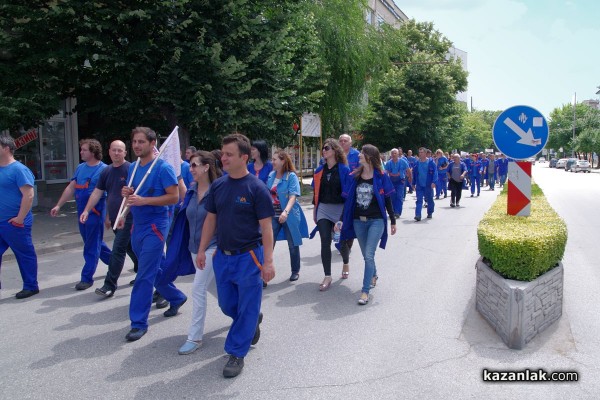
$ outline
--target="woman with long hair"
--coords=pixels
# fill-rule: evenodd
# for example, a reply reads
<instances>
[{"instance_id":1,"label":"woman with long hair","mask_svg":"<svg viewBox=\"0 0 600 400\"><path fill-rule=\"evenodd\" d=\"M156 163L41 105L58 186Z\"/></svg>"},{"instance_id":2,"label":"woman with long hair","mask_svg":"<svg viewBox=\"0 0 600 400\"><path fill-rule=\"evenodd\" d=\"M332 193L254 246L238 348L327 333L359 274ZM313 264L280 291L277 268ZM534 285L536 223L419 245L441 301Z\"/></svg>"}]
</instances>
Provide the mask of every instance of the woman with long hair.
<instances>
[{"instance_id":1,"label":"woman with long hair","mask_svg":"<svg viewBox=\"0 0 600 400\"><path fill-rule=\"evenodd\" d=\"M254 140L251 144L251 158L253 161L248 164L248 172L256 176L262 181L266 184L269 175L273 169L273 165L269 160L269 154L267 142L263 140Z\"/></svg>"},{"instance_id":2,"label":"woman with long hair","mask_svg":"<svg viewBox=\"0 0 600 400\"><path fill-rule=\"evenodd\" d=\"M191 172L194 179L186 197L186 204L185 213L189 227L189 241L188 246L195 268L195 275L192 290L192 317L187 340L178 350L181 355L190 354L199 348L202 342L207 305L207 292L208 286L214 278L214 274L212 262L212 255L216 249L216 237L212 238L211 243L206 252L206 265L205 269L199 269L196 264L196 256L198 252L204 220L207 214L204 204L204 200L212 182L222 175L220 169L216 167L216 159L211 153L204 151L198 151L191 156L190 163Z\"/></svg>"},{"instance_id":3,"label":"woman with long hair","mask_svg":"<svg viewBox=\"0 0 600 400\"><path fill-rule=\"evenodd\" d=\"M295 281L299 279L300 263L300 252L299 247L302 243L302 238L308 238L308 229L306 220L296 198L301 195L299 182L295 169L289 154L282 150L277 150L272 157L272 162L274 170L270 173L267 182L267 186L271 192L275 214L272 220L274 243L278 240L287 240L290 255L291 271L290 281Z\"/></svg>"},{"instance_id":4,"label":"woman with long hair","mask_svg":"<svg viewBox=\"0 0 600 400\"><path fill-rule=\"evenodd\" d=\"M396 234L396 223L391 196L394 192L394 188L389 177L383 170L379 150L375 146L367 144L362 147L359 157L360 165L351 175L350 181L344 194L346 199L344 207L343 223L341 235L341 240L357 238L365 263L363 283L360 297L358 301L358 305L364 305L368 303L370 289L376 286L378 277L375 262L375 253L378 243L380 248L385 248L387 240L387 221L386 210L391 222L391 235Z\"/></svg>"},{"instance_id":5,"label":"woman with long hair","mask_svg":"<svg viewBox=\"0 0 600 400\"><path fill-rule=\"evenodd\" d=\"M337 223L341 221L344 204L344 200L342 196L350 171L346 163L346 157L342 148L335 139L329 138L324 143L322 148L323 164L318 167L314 174L313 184L314 188L313 204L315 205L313 212L313 219L317 226L321 241L321 258L325 277L319 287L320 292L328 290L332 283L331 270L331 249L332 233ZM343 262L342 278L347 278L349 269L349 250L346 241L340 241L339 244Z\"/></svg>"}]
</instances>

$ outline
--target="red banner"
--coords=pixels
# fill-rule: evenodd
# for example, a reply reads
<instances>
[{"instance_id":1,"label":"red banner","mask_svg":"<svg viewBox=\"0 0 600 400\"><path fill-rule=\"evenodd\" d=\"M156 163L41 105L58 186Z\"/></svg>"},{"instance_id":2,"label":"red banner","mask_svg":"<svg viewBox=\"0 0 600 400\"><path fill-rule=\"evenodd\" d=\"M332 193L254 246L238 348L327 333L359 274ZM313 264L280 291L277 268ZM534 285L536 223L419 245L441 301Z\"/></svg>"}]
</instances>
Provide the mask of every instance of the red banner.
<instances>
[{"instance_id":1,"label":"red banner","mask_svg":"<svg viewBox=\"0 0 600 400\"><path fill-rule=\"evenodd\" d=\"M15 145L17 150L18 149L35 140L38 138L38 134L36 129L33 129L28 132L15 140Z\"/></svg>"}]
</instances>

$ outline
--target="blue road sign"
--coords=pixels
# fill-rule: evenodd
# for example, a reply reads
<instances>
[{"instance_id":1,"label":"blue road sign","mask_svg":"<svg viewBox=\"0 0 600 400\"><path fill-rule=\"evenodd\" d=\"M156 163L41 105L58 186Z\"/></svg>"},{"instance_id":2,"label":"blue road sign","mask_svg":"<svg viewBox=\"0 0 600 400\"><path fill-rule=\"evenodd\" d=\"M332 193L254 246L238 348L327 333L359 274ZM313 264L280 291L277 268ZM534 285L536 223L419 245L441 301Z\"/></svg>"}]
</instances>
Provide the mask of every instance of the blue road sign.
<instances>
[{"instance_id":1,"label":"blue road sign","mask_svg":"<svg viewBox=\"0 0 600 400\"><path fill-rule=\"evenodd\" d=\"M494 124L492 133L494 142L497 148L507 156L519 160L526 159L535 155L543 149L548 140L549 130L547 122L543 115L537 110L528 106L519 105L508 108L499 115Z\"/></svg>"}]
</instances>

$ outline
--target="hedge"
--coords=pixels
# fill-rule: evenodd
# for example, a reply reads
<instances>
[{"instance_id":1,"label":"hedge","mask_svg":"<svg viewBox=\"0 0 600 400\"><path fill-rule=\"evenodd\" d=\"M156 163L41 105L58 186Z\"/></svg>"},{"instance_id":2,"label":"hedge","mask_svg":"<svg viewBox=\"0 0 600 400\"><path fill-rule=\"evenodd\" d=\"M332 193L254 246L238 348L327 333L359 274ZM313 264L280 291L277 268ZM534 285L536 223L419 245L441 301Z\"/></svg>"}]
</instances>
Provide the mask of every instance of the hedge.
<instances>
[{"instance_id":1,"label":"hedge","mask_svg":"<svg viewBox=\"0 0 600 400\"><path fill-rule=\"evenodd\" d=\"M499 195L496 201L484 216L478 227L478 245L480 254L491 268L505 278L523 281L532 281L555 266L563 257L567 240L567 228L564 222L549 204L540 188L532 183L532 190L531 213L529 217L512 216L507 214L507 192L506 187Z\"/></svg>"}]
</instances>

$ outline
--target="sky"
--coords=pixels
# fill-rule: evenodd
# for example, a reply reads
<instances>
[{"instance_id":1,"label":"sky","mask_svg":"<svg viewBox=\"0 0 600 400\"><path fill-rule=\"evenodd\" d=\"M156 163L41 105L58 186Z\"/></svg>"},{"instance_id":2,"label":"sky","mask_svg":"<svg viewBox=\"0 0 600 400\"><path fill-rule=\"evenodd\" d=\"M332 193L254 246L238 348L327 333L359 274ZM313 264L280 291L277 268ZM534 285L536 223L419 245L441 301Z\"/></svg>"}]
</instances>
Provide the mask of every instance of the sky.
<instances>
[{"instance_id":1,"label":"sky","mask_svg":"<svg viewBox=\"0 0 600 400\"><path fill-rule=\"evenodd\" d=\"M409 17L416 20L433 22L435 28L454 43L455 47L467 52L467 67L469 74L468 100L475 110L503 110L515 105L527 105L536 109L548 118L553 109L572 103L575 92L578 103L587 99L600 99L596 93L600 84L600 1L590 0L395 0L396 5Z\"/></svg>"}]
</instances>

